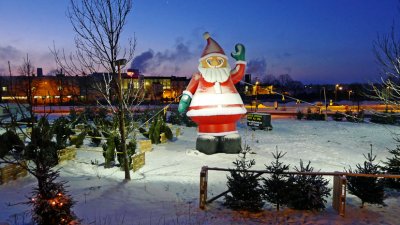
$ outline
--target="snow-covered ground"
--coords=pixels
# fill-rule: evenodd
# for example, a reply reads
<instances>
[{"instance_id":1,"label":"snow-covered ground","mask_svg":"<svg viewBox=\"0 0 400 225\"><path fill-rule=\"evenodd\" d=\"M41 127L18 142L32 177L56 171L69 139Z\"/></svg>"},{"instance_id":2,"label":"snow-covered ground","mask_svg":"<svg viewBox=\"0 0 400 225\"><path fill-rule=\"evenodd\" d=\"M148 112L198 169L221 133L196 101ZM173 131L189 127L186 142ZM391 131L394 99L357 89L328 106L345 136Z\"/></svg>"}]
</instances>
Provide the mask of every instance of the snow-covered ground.
<instances>
[{"instance_id":1,"label":"snow-covered ground","mask_svg":"<svg viewBox=\"0 0 400 225\"><path fill-rule=\"evenodd\" d=\"M146 165L136 173L131 172L132 181L123 183L124 173L117 168L106 169L101 165L104 161L101 153L87 150L102 150L87 145L80 149L76 159L59 165L62 179L68 181L67 189L77 202L74 211L84 224L283 224L399 224L397 217L400 213L400 196L393 195L386 200L387 207L368 205L363 209L359 209L360 201L352 195L347 196L346 218L338 216L331 206L331 198L328 199L327 210L320 212L295 211L288 208L276 213L274 206L266 204L263 213L253 214L232 211L222 206L223 197L211 203L205 211L199 209L199 174L202 166L232 168L237 155L218 154L212 155L205 155L195 150L196 128L181 127L183 133L175 141L154 146L154 150L146 155ZM272 119L273 131L253 131L247 128L243 120L239 125L239 131L242 136L242 141L250 146L254 153L249 156L257 161L254 169L262 169L273 160L271 153L277 149L287 153L283 161L293 167L299 165L299 160L310 161L314 169L328 172L341 171L364 161L363 155L369 152L371 143L379 161L389 156L387 148L395 148L396 143L393 139L392 132L399 132L399 127L370 124L328 121L300 121L292 119ZM9 206L17 203L26 201L35 182L33 177L29 176L0 186L0 220L12 224L25 224L21 220L29 221L29 206L21 204ZM226 190L226 172L209 171L208 196L210 198Z\"/></svg>"}]
</instances>

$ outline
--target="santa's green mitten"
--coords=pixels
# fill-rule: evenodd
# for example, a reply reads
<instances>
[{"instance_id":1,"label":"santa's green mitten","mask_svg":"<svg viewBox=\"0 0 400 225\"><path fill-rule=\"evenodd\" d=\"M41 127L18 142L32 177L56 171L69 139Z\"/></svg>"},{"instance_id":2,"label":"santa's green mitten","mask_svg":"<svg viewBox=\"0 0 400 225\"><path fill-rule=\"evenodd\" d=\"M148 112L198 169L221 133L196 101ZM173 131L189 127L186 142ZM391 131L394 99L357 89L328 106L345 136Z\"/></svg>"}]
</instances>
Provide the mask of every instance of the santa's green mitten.
<instances>
[{"instance_id":1,"label":"santa's green mitten","mask_svg":"<svg viewBox=\"0 0 400 225\"><path fill-rule=\"evenodd\" d=\"M231 55L235 60L236 58L236 61L245 61L245 48L243 44L236 44L235 47L235 52L232 52Z\"/></svg>"},{"instance_id":2,"label":"santa's green mitten","mask_svg":"<svg viewBox=\"0 0 400 225\"><path fill-rule=\"evenodd\" d=\"M179 113L182 113L186 111L189 106L191 101L191 97L189 95L185 94L183 94L179 103L178 109Z\"/></svg>"}]
</instances>

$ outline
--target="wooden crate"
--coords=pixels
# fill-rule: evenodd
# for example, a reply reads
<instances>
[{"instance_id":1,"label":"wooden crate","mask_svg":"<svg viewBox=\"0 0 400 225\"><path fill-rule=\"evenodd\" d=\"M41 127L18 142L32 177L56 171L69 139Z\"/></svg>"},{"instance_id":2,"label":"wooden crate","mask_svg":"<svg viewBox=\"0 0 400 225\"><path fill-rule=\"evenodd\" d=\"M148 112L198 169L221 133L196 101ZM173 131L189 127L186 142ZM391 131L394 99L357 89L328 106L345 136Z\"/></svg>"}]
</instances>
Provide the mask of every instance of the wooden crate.
<instances>
[{"instance_id":1,"label":"wooden crate","mask_svg":"<svg viewBox=\"0 0 400 225\"><path fill-rule=\"evenodd\" d=\"M27 172L25 168L19 165L10 164L5 166L6 167L0 168L0 184L6 183L6 182L17 179L17 178L26 176L27 174ZM24 160L23 165L26 166L26 162Z\"/></svg>"},{"instance_id":2,"label":"wooden crate","mask_svg":"<svg viewBox=\"0 0 400 225\"><path fill-rule=\"evenodd\" d=\"M58 159L59 163L63 162L63 161L75 159L76 157L77 151L76 153L76 148L73 148L69 147L67 148L63 148L65 149L58 150L57 155L58 155Z\"/></svg>"},{"instance_id":3,"label":"wooden crate","mask_svg":"<svg viewBox=\"0 0 400 225\"><path fill-rule=\"evenodd\" d=\"M143 153L144 152L151 152L153 149L152 145L151 140L141 140L143 141L138 141L139 147L139 152Z\"/></svg>"},{"instance_id":4,"label":"wooden crate","mask_svg":"<svg viewBox=\"0 0 400 225\"><path fill-rule=\"evenodd\" d=\"M145 165L145 152L141 152L143 153L139 153L132 156L132 164L133 172L135 172L141 168Z\"/></svg>"}]
</instances>

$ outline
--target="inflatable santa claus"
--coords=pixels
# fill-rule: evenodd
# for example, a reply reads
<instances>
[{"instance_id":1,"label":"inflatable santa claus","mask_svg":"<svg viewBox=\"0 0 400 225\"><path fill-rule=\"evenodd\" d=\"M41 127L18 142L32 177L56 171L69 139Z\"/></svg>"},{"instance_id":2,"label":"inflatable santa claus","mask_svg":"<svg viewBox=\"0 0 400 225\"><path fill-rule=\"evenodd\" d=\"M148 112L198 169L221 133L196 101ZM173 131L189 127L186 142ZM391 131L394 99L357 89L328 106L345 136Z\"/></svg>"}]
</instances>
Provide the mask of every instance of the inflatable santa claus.
<instances>
[{"instance_id":1,"label":"inflatable santa claus","mask_svg":"<svg viewBox=\"0 0 400 225\"><path fill-rule=\"evenodd\" d=\"M236 123L246 112L243 102L234 85L240 81L244 74L246 65L245 58L245 47L241 44L236 44L235 49L237 51L230 55L237 61L235 67L231 70L228 59L223 50L217 42L210 37L209 33L205 33L203 37L207 40L207 44L199 60L198 72L193 75L186 89L183 93L180 101L178 111L182 113L188 110L187 114L198 126L198 135L196 143L196 149L206 154L211 154L219 152L226 153L238 153L241 149L241 138L236 129Z\"/></svg>"}]
</instances>

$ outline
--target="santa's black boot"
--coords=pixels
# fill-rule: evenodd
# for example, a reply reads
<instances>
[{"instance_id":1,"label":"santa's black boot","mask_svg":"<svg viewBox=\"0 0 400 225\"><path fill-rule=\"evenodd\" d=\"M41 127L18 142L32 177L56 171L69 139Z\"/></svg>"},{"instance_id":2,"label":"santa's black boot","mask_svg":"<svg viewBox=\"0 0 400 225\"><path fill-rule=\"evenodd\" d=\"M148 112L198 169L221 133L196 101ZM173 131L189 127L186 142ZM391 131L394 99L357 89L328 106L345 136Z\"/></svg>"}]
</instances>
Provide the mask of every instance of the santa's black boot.
<instances>
[{"instance_id":1,"label":"santa's black boot","mask_svg":"<svg viewBox=\"0 0 400 225\"><path fill-rule=\"evenodd\" d=\"M218 148L218 144L219 140L218 137L213 136L209 135L201 135L197 137L196 145L196 149L201 152L205 154L213 154L217 152Z\"/></svg>"},{"instance_id":2,"label":"santa's black boot","mask_svg":"<svg viewBox=\"0 0 400 225\"><path fill-rule=\"evenodd\" d=\"M230 134L225 136L221 138L222 153L235 154L239 153L242 149L241 144L241 137L239 134L235 133L236 134Z\"/></svg>"}]
</instances>

